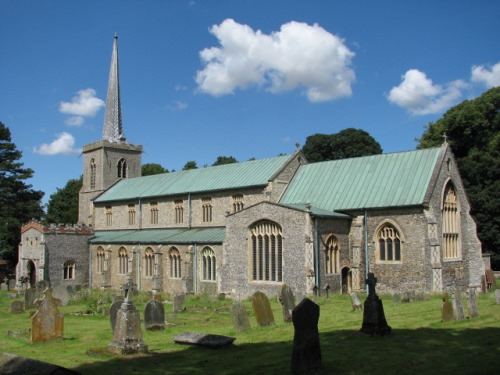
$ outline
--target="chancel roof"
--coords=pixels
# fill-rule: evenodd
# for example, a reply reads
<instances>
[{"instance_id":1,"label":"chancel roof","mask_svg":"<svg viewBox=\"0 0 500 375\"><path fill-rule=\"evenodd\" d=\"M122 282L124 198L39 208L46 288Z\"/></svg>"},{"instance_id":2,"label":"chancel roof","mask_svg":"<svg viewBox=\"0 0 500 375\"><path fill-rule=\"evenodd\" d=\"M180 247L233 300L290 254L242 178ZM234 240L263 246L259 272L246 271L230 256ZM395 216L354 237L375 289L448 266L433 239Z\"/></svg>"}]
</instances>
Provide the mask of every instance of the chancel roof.
<instances>
[{"instance_id":1,"label":"chancel roof","mask_svg":"<svg viewBox=\"0 0 500 375\"><path fill-rule=\"evenodd\" d=\"M338 160L309 164L301 166L295 175L279 203L285 205L297 207L301 205L311 207L311 212L339 212L362 209L420 205L424 203L425 196L441 152L440 148L427 149Z\"/></svg>"}]
</instances>

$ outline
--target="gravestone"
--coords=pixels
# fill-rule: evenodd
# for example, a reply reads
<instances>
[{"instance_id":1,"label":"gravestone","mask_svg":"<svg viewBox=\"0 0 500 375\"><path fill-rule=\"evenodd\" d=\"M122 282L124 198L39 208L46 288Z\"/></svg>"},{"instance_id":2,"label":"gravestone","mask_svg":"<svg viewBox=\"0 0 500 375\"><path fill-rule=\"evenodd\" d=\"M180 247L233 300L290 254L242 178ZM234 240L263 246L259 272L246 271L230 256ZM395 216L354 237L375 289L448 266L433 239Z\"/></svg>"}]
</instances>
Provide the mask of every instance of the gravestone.
<instances>
[{"instance_id":1,"label":"gravestone","mask_svg":"<svg viewBox=\"0 0 500 375\"><path fill-rule=\"evenodd\" d=\"M453 306L449 299L449 295L447 292L443 292L442 299L443 302L441 308L442 321L444 322L448 322L454 320Z\"/></svg>"},{"instance_id":2,"label":"gravestone","mask_svg":"<svg viewBox=\"0 0 500 375\"><path fill-rule=\"evenodd\" d=\"M284 322L292 322L292 312L295 307L295 302L293 293L291 289L287 284L283 284L280 291L279 300L282 306L282 310Z\"/></svg>"},{"instance_id":3,"label":"gravestone","mask_svg":"<svg viewBox=\"0 0 500 375\"><path fill-rule=\"evenodd\" d=\"M75 285L74 291L75 290L76 292L80 292L81 290L81 285Z\"/></svg>"},{"instance_id":4,"label":"gravestone","mask_svg":"<svg viewBox=\"0 0 500 375\"><path fill-rule=\"evenodd\" d=\"M48 288L44 292L44 297L40 300L36 300L35 305L39 308L32 317L32 341L37 342L56 341L63 340L64 322L64 316L58 312L58 307L62 302L58 299L52 297L52 289Z\"/></svg>"},{"instance_id":5,"label":"gravestone","mask_svg":"<svg viewBox=\"0 0 500 375\"><path fill-rule=\"evenodd\" d=\"M260 326L267 326L275 324L274 316L267 296L262 292L258 291L253 294L252 299L252 306L257 323Z\"/></svg>"},{"instance_id":6,"label":"gravestone","mask_svg":"<svg viewBox=\"0 0 500 375\"><path fill-rule=\"evenodd\" d=\"M465 318L463 304L462 297L460 292L458 288L457 287L455 291L452 295L452 303L455 320L464 320Z\"/></svg>"},{"instance_id":7,"label":"gravestone","mask_svg":"<svg viewBox=\"0 0 500 375\"><path fill-rule=\"evenodd\" d=\"M144 324L146 330L163 330L165 327L165 316L164 305L160 302L154 298L148 302L145 306L144 311Z\"/></svg>"},{"instance_id":8,"label":"gravestone","mask_svg":"<svg viewBox=\"0 0 500 375\"><path fill-rule=\"evenodd\" d=\"M8 289L12 291L16 289L16 280L14 279L10 279L8 283Z\"/></svg>"},{"instance_id":9,"label":"gravestone","mask_svg":"<svg viewBox=\"0 0 500 375\"><path fill-rule=\"evenodd\" d=\"M495 292L496 304L500 304L500 289L496 289Z\"/></svg>"},{"instance_id":10,"label":"gravestone","mask_svg":"<svg viewBox=\"0 0 500 375\"><path fill-rule=\"evenodd\" d=\"M401 296L400 295L396 293L396 294L393 295L393 303L395 304L399 304L401 300Z\"/></svg>"},{"instance_id":11,"label":"gravestone","mask_svg":"<svg viewBox=\"0 0 500 375\"><path fill-rule=\"evenodd\" d=\"M179 344L189 344L208 347L212 348L216 348L232 344L236 339L235 337L231 337L227 336L211 334L205 334L194 332L185 332L178 335L173 338L173 341Z\"/></svg>"},{"instance_id":12,"label":"gravestone","mask_svg":"<svg viewBox=\"0 0 500 375\"><path fill-rule=\"evenodd\" d=\"M148 352L148 347L144 343L142 339L142 335L140 319L140 314L131 300L131 297L135 288L131 277L129 275L127 282L123 287L125 299L117 313L115 327L113 334L113 340L108 346L108 350L114 353L123 354L132 354L140 352Z\"/></svg>"},{"instance_id":13,"label":"gravestone","mask_svg":"<svg viewBox=\"0 0 500 375\"><path fill-rule=\"evenodd\" d=\"M11 302L11 308L10 312L13 313L20 313L24 312L24 302L19 300L15 300Z\"/></svg>"},{"instance_id":14,"label":"gravestone","mask_svg":"<svg viewBox=\"0 0 500 375\"><path fill-rule=\"evenodd\" d=\"M369 273L366 282L369 292L367 299L365 300L363 314L363 323L360 332L367 334L383 336L391 332L391 327L387 323L385 316L382 302L377 295L375 289L377 280L373 273Z\"/></svg>"},{"instance_id":15,"label":"gravestone","mask_svg":"<svg viewBox=\"0 0 500 375\"><path fill-rule=\"evenodd\" d=\"M231 306L231 315L233 323L235 329L237 333L245 332L250 330L250 324L248 316L244 305L240 303L236 303Z\"/></svg>"},{"instance_id":16,"label":"gravestone","mask_svg":"<svg viewBox=\"0 0 500 375\"><path fill-rule=\"evenodd\" d=\"M361 311L363 310L363 306L360 300L359 296L356 292L352 292L350 296L351 298L352 310L355 311Z\"/></svg>"},{"instance_id":17,"label":"gravestone","mask_svg":"<svg viewBox=\"0 0 500 375\"><path fill-rule=\"evenodd\" d=\"M318 325L320 310L319 306L308 298L304 298L293 310L292 317L294 328L294 335L292 356L291 365L291 370L292 374L306 374L313 373L321 369L322 365L322 361L319 336Z\"/></svg>"},{"instance_id":18,"label":"gravestone","mask_svg":"<svg viewBox=\"0 0 500 375\"><path fill-rule=\"evenodd\" d=\"M34 304L36 297L36 289L29 287L31 288L26 289L25 292L24 296L25 300L25 308L27 309L31 309L35 307L35 304Z\"/></svg>"},{"instance_id":19,"label":"gravestone","mask_svg":"<svg viewBox=\"0 0 500 375\"><path fill-rule=\"evenodd\" d=\"M331 300L329 298L329 292L331 288L329 284L326 284L324 288L323 289L325 290L326 294L326 301L327 301ZM345 293L344 291L343 289L343 293ZM344 285L343 288L345 287Z\"/></svg>"},{"instance_id":20,"label":"gravestone","mask_svg":"<svg viewBox=\"0 0 500 375\"><path fill-rule=\"evenodd\" d=\"M70 298L70 297L66 286L62 285L57 285L53 287L53 297L61 300L61 305L66 307Z\"/></svg>"},{"instance_id":21,"label":"gravestone","mask_svg":"<svg viewBox=\"0 0 500 375\"><path fill-rule=\"evenodd\" d=\"M29 374L46 375L79 375L80 373L54 364L33 359L19 356L8 353L0 353L0 374L11 375Z\"/></svg>"},{"instance_id":22,"label":"gravestone","mask_svg":"<svg viewBox=\"0 0 500 375\"><path fill-rule=\"evenodd\" d=\"M36 283L36 289L40 291L43 294L45 290L46 289L50 287L49 282L44 280L41 280Z\"/></svg>"},{"instance_id":23,"label":"gravestone","mask_svg":"<svg viewBox=\"0 0 500 375\"><path fill-rule=\"evenodd\" d=\"M184 294L178 294L174 296L173 301L173 312L180 312L185 310L185 306L184 306L186 295Z\"/></svg>"},{"instance_id":24,"label":"gravestone","mask_svg":"<svg viewBox=\"0 0 500 375\"><path fill-rule=\"evenodd\" d=\"M0 290L4 291L8 291L9 290L8 287L8 278L6 278L3 280L5 281L0 284Z\"/></svg>"},{"instance_id":25,"label":"gravestone","mask_svg":"<svg viewBox=\"0 0 500 375\"><path fill-rule=\"evenodd\" d=\"M470 288L468 292L468 300L469 314L469 318L477 317L478 315L477 302L476 295L476 291L474 288Z\"/></svg>"},{"instance_id":26,"label":"gravestone","mask_svg":"<svg viewBox=\"0 0 500 375\"><path fill-rule=\"evenodd\" d=\"M113 302L110 307L110 313L109 311L111 330L112 328L112 333L114 333L116 322L116 320L117 314L120 309L123 302L123 300L117 300Z\"/></svg>"}]
</instances>

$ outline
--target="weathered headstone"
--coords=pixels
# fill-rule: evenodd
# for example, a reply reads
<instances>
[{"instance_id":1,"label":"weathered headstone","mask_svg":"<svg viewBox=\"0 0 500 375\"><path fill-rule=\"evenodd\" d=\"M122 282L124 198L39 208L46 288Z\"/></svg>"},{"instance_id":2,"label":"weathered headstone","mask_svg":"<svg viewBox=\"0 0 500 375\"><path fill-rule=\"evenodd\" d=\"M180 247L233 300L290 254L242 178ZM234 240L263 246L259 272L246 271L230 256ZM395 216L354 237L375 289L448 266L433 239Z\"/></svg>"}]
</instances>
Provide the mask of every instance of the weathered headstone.
<instances>
[{"instance_id":1,"label":"weathered headstone","mask_svg":"<svg viewBox=\"0 0 500 375\"><path fill-rule=\"evenodd\" d=\"M43 295L43 293L45 290L45 289L49 288L49 282L44 280L41 280L36 283L36 289L38 289Z\"/></svg>"},{"instance_id":2,"label":"weathered headstone","mask_svg":"<svg viewBox=\"0 0 500 375\"><path fill-rule=\"evenodd\" d=\"M75 285L74 289L76 292L80 292L81 290L81 285Z\"/></svg>"},{"instance_id":3,"label":"weathered headstone","mask_svg":"<svg viewBox=\"0 0 500 375\"><path fill-rule=\"evenodd\" d=\"M144 324L146 330L163 330L165 327L165 316L164 305L160 302L153 298L153 299L146 303L144 310Z\"/></svg>"},{"instance_id":4,"label":"weathered headstone","mask_svg":"<svg viewBox=\"0 0 500 375\"><path fill-rule=\"evenodd\" d=\"M500 289L496 289L495 292L495 294L496 304L500 304Z\"/></svg>"},{"instance_id":5,"label":"weathered headstone","mask_svg":"<svg viewBox=\"0 0 500 375\"><path fill-rule=\"evenodd\" d=\"M16 280L14 279L10 279L8 283L8 289L12 291L16 289Z\"/></svg>"},{"instance_id":6,"label":"weathered headstone","mask_svg":"<svg viewBox=\"0 0 500 375\"><path fill-rule=\"evenodd\" d=\"M184 294L178 294L174 296L173 301L173 312L180 312L185 310L185 305L184 307L186 295Z\"/></svg>"},{"instance_id":7,"label":"weathered headstone","mask_svg":"<svg viewBox=\"0 0 500 375\"><path fill-rule=\"evenodd\" d=\"M231 315L233 323L235 329L237 333L245 332L250 330L250 324L246 310L244 305L240 303L236 303L231 306Z\"/></svg>"},{"instance_id":8,"label":"weathered headstone","mask_svg":"<svg viewBox=\"0 0 500 375\"><path fill-rule=\"evenodd\" d=\"M401 298L400 294L397 294L397 293L393 295L393 303L395 304L399 304L400 300L401 302Z\"/></svg>"},{"instance_id":9,"label":"weathered headstone","mask_svg":"<svg viewBox=\"0 0 500 375\"><path fill-rule=\"evenodd\" d=\"M13 313L20 313L24 312L24 302L19 300L15 300L11 302L11 308L10 312Z\"/></svg>"},{"instance_id":10,"label":"weathered headstone","mask_svg":"<svg viewBox=\"0 0 500 375\"><path fill-rule=\"evenodd\" d=\"M8 279L6 278L3 280L5 281L0 284L0 290L5 291L9 290L8 289Z\"/></svg>"},{"instance_id":11,"label":"weathered headstone","mask_svg":"<svg viewBox=\"0 0 500 375\"><path fill-rule=\"evenodd\" d=\"M282 310L284 322L292 322L292 312L295 307L295 302L293 293L291 289L287 284L283 284L280 291L279 300L282 306Z\"/></svg>"},{"instance_id":12,"label":"weathered headstone","mask_svg":"<svg viewBox=\"0 0 500 375\"><path fill-rule=\"evenodd\" d=\"M275 324L274 316L267 296L262 292L258 291L253 294L252 299L252 306L256 319L258 326L267 326Z\"/></svg>"},{"instance_id":13,"label":"weathered headstone","mask_svg":"<svg viewBox=\"0 0 500 375\"><path fill-rule=\"evenodd\" d=\"M189 344L208 347L212 348L216 348L232 344L236 339L235 337L231 337L227 336L211 334L205 334L194 332L185 332L174 337L173 341L180 344Z\"/></svg>"},{"instance_id":14,"label":"weathered headstone","mask_svg":"<svg viewBox=\"0 0 500 375\"><path fill-rule=\"evenodd\" d=\"M304 298L293 310L292 315L294 329L293 352L292 350L291 370L292 374L308 374L320 370L322 366L322 361L319 336L318 325L320 310L319 306L308 298Z\"/></svg>"},{"instance_id":15,"label":"weathered headstone","mask_svg":"<svg viewBox=\"0 0 500 375\"><path fill-rule=\"evenodd\" d=\"M462 297L459 289L457 287L454 292L452 294L452 303L454 315L455 320L464 320L465 318L463 304Z\"/></svg>"},{"instance_id":16,"label":"weathered headstone","mask_svg":"<svg viewBox=\"0 0 500 375\"><path fill-rule=\"evenodd\" d=\"M367 334L383 336L391 332L391 328L387 323L385 316L382 302L377 295L375 289L377 280L373 273L369 273L366 282L368 286L369 292L368 296L364 303L363 322L360 332Z\"/></svg>"},{"instance_id":17,"label":"weathered headstone","mask_svg":"<svg viewBox=\"0 0 500 375\"><path fill-rule=\"evenodd\" d=\"M469 314L469 318L477 317L478 315L477 302L476 295L476 291L473 287L468 290L468 300Z\"/></svg>"},{"instance_id":18,"label":"weathered headstone","mask_svg":"<svg viewBox=\"0 0 500 375\"><path fill-rule=\"evenodd\" d=\"M325 290L326 296L326 301L327 301L331 300L329 298L329 292L331 288L329 284L326 284L324 288L323 289ZM343 288L345 286L344 284ZM343 292L344 294L344 291Z\"/></svg>"},{"instance_id":19,"label":"weathered headstone","mask_svg":"<svg viewBox=\"0 0 500 375\"><path fill-rule=\"evenodd\" d=\"M135 288L131 277L129 275L127 283L123 287L125 299L117 313L115 327L113 335L113 340L108 346L108 350L115 353L122 354L131 354L139 352L148 352L148 347L144 343L142 339L142 334L140 320L140 315L135 306L131 300L131 297Z\"/></svg>"},{"instance_id":20,"label":"weathered headstone","mask_svg":"<svg viewBox=\"0 0 500 375\"><path fill-rule=\"evenodd\" d=\"M116 320L117 314L120 309L123 302L123 300L117 300L113 302L110 307L110 323L112 331L113 334L115 330Z\"/></svg>"},{"instance_id":21,"label":"weathered headstone","mask_svg":"<svg viewBox=\"0 0 500 375\"><path fill-rule=\"evenodd\" d=\"M64 316L58 311L58 307L62 302L58 299L52 297L52 289L48 288L44 292L44 297L40 300L36 300L35 305L39 308L32 317L32 342L43 342L48 341L63 340L64 324Z\"/></svg>"},{"instance_id":22,"label":"weathered headstone","mask_svg":"<svg viewBox=\"0 0 500 375\"><path fill-rule=\"evenodd\" d=\"M352 310L355 311L361 311L363 310L363 306L360 299L358 294L356 292L352 292L350 296L351 298Z\"/></svg>"},{"instance_id":23,"label":"weathered headstone","mask_svg":"<svg viewBox=\"0 0 500 375\"><path fill-rule=\"evenodd\" d=\"M53 287L53 297L61 300L61 305L66 307L70 298L70 297L66 286L62 285L57 285Z\"/></svg>"},{"instance_id":24,"label":"weathered headstone","mask_svg":"<svg viewBox=\"0 0 500 375\"><path fill-rule=\"evenodd\" d=\"M35 304L34 304L36 297L36 289L33 288L29 288L25 290L24 298L25 296L25 308L27 309L31 309L35 307Z\"/></svg>"},{"instance_id":25,"label":"weathered headstone","mask_svg":"<svg viewBox=\"0 0 500 375\"><path fill-rule=\"evenodd\" d=\"M444 322L448 322L453 320L454 319L453 308L452 304L449 299L449 296L447 292L443 292L442 299L443 302L441 308L442 321Z\"/></svg>"}]
</instances>

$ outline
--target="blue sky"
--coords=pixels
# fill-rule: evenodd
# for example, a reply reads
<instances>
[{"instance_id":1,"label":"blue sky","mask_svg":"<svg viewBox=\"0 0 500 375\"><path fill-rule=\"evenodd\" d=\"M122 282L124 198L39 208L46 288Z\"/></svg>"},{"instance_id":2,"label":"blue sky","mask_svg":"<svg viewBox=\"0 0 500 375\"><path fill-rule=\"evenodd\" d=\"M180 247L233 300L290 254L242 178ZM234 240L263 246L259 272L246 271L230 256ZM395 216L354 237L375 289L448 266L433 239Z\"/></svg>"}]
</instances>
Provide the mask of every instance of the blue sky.
<instances>
[{"instance_id":1,"label":"blue sky","mask_svg":"<svg viewBox=\"0 0 500 375\"><path fill-rule=\"evenodd\" d=\"M440 118L446 110L464 100L476 97L489 88L500 85L500 2L491 0L349 1L325 0L197 0L193 1L127 0L0 0L0 121L10 128L13 141L23 153L22 162L36 173L29 183L46 193L44 202L70 179L79 177L82 170L81 146L101 138L113 37L118 32L123 129L129 143L144 145L143 163L158 163L170 170L180 170L188 160L194 160L199 167L212 164L218 156L233 156L240 161L294 152L296 141L303 145L307 137L316 133L331 134L350 127L367 130L387 153L414 149L427 124Z\"/></svg>"}]
</instances>

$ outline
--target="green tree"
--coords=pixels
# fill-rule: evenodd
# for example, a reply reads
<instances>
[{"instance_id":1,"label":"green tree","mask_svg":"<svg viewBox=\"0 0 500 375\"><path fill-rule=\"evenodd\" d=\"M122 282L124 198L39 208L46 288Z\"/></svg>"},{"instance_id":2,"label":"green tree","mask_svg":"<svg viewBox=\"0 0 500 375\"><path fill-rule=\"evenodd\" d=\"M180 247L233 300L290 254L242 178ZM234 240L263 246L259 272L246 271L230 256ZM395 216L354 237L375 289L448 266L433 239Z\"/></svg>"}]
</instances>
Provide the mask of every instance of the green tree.
<instances>
[{"instance_id":1,"label":"green tree","mask_svg":"<svg viewBox=\"0 0 500 375\"><path fill-rule=\"evenodd\" d=\"M195 161L190 161L186 162L186 163L182 169L182 170L186 170L197 169L198 167Z\"/></svg>"},{"instance_id":2,"label":"green tree","mask_svg":"<svg viewBox=\"0 0 500 375\"><path fill-rule=\"evenodd\" d=\"M215 166L227 164L238 163L238 161L232 156L226 157L228 156L218 156L216 161L211 165L214 166Z\"/></svg>"},{"instance_id":3,"label":"green tree","mask_svg":"<svg viewBox=\"0 0 500 375\"><path fill-rule=\"evenodd\" d=\"M159 174L166 173L170 172L159 164L155 163L148 163L141 166L141 175L144 176L154 175Z\"/></svg>"},{"instance_id":4,"label":"green tree","mask_svg":"<svg viewBox=\"0 0 500 375\"><path fill-rule=\"evenodd\" d=\"M443 136L446 135L447 141L455 156L460 172L471 206L471 213L478 225L478 234L483 246L483 251L492 253L493 265L496 269L500 269L500 218L498 214L500 209L500 87L496 87L485 92L480 96L472 100L467 100L450 109L438 121L429 123L419 141L418 148L436 147L443 143Z\"/></svg>"},{"instance_id":5,"label":"green tree","mask_svg":"<svg viewBox=\"0 0 500 375\"><path fill-rule=\"evenodd\" d=\"M27 184L25 181L33 176L33 170L29 168L25 168L23 163L19 161L22 156L22 152L17 149L15 144L11 142L11 134L9 128L0 122L0 259L4 259L9 261L11 268L17 263L17 250L20 238L20 227L31 219L41 219L44 213L42 207L41 200L44 194L43 192L33 190L31 185Z\"/></svg>"},{"instance_id":6,"label":"green tree","mask_svg":"<svg viewBox=\"0 0 500 375\"><path fill-rule=\"evenodd\" d=\"M336 133L328 135L324 134L316 134L308 136L302 150L307 160L312 163L317 162L347 158L380 154L382 153L382 149L379 143L367 132L360 129L348 128Z\"/></svg>"},{"instance_id":7,"label":"green tree","mask_svg":"<svg viewBox=\"0 0 500 375\"><path fill-rule=\"evenodd\" d=\"M47 212L45 220L47 223L76 224L78 221L78 214L79 192L82 186L83 180L82 176L78 179L70 179L66 184L64 188L58 188L56 192L51 195L48 203Z\"/></svg>"}]
</instances>

